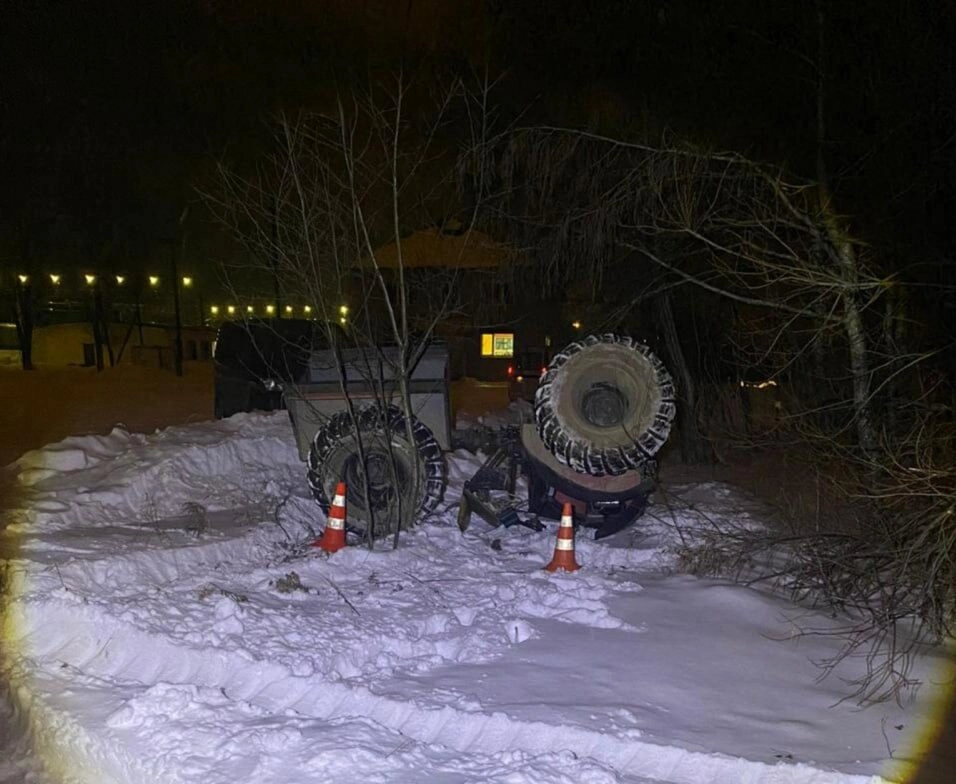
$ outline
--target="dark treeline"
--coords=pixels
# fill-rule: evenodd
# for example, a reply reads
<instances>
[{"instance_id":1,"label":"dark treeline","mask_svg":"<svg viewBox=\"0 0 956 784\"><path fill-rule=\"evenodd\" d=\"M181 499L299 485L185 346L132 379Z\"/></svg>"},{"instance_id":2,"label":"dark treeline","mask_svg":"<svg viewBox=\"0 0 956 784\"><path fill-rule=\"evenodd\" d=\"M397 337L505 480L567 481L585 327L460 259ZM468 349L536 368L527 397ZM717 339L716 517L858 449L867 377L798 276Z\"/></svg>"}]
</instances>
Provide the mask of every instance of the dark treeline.
<instances>
[{"instance_id":1,"label":"dark treeline","mask_svg":"<svg viewBox=\"0 0 956 784\"><path fill-rule=\"evenodd\" d=\"M715 5L687 0L526 2L411 0L407 3L285 0L271 4L198 0L133 4L98 0L77 4L13 0L0 10L0 165L0 238L5 279L55 254L60 266L129 269L179 232L176 224L216 157L252 155L269 143L263 118L280 109L325 108L339 86L427 58L455 71L488 68L504 77L495 97L507 117L581 127L612 135L660 139L664 133L778 165L799 178L816 179L823 164L837 211L847 216L856 236L880 246L889 266L911 269L923 283L951 282L956 204L956 76L954 72L956 17L952 1L860 3L734 1ZM231 252L196 208L190 216L193 246L212 256Z\"/></svg>"}]
</instances>

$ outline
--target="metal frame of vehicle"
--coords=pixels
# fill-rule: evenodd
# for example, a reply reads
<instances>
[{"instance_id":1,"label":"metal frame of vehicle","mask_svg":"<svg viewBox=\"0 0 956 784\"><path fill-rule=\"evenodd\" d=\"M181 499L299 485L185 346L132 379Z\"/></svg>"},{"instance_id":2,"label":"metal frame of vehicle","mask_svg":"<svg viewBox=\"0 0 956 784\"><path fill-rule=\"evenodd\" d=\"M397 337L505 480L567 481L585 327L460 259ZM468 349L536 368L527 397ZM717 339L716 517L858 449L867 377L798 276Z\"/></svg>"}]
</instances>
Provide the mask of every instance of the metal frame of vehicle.
<instances>
[{"instance_id":1,"label":"metal frame of vehicle","mask_svg":"<svg viewBox=\"0 0 956 784\"><path fill-rule=\"evenodd\" d=\"M652 456L667 437L675 408L672 383L666 369L646 346L625 336L591 336L570 344L552 360L540 384L550 384L553 406L568 405L567 395L575 394L587 403L592 389L615 391L630 408L612 407L617 419L583 417L602 437L592 443L563 432L564 440L545 439L565 423L559 414L533 424L511 427L494 434L494 452L465 485L457 523L464 532L474 512L492 526L520 524L540 530L539 517L559 520L564 503L571 503L576 524L597 528L595 539L606 537L630 525L644 512L655 485L656 463ZM306 382L288 387L285 400L293 425L300 457L310 461L310 482L318 467L312 464L311 449L323 425L346 407L345 391L360 410L364 401L395 403L398 382L388 368L395 366L395 348L312 352ZM413 371L409 384L415 417L434 435L434 442L445 453L452 448L447 346L437 343L429 347ZM519 472L528 479L527 514L514 496ZM626 413L641 426L637 435L619 434ZM610 373L603 355L610 354L627 372ZM559 376L566 368L576 383L562 390ZM580 363L578 356L590 355L594 362ZM638 456L622 456L626 451L642 450ZM595 451L606 460L590 460ZM556 447L567 442L568 454ZM624 379L623 392L618 389L619 376Z\"/></svg>"},{"instance_id":2,"label":"metal frame of vehicle","mask_svg":"<svg viewBox=\"0 0 956 784\"><path fill-rule=\"evenodd\" d=\"M346 407L343 385L351 400L359 407L380 401L396 402L398 386L391 368L394 350L349 348L336 354L330 350L312 352L305 383L291 385L285 392L286 405L293 423L300 458L305 461L319 425ZM444 452L451 449L451 409L449 393L447 346L436 342L428 347L413 370L409 383L412 408L417 419L427 426Z\"/></svg>"},{"instance_id":3,"label":"metal frame of vehicle","mask_svg":"<svg viewBox=\"0 0 956 784\"><path fill-rule=\"evenodd\" d=\"M641 470L624 475L596 477L577 473L560 463L545 449L532 425L525 425L520 428L512 427L503 432L498 448L465 484L458 519L459 528L463 531L467 529L472 514L476 514L493 527L523 525L540 531L539 517L559 521L565 503L571 503L575 523L596 529L595 539L605 538L629 526L644 512L655 485L654 476L656 465L651 461ZM521 515L515 496L518 474L524 474L528 483L528 515ZM500 490L511 503L495 504L491 494Z\"/></svg>"}]
</instances>

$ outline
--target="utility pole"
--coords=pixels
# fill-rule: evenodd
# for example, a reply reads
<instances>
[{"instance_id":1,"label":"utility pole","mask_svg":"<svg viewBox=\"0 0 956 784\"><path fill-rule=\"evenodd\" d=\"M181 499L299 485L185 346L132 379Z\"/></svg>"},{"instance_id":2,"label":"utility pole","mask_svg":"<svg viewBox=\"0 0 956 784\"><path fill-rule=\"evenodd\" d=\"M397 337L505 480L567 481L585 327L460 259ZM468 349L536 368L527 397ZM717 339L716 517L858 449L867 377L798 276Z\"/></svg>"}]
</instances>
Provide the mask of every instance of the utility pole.
<instances>
[{"instance_id":1,"label":"utility pole","mask_svg":"<svg viewBox=\"0 0 956 784\"><path fill-rule=\"evenodd\" d=\"M102 321L100 315L100 310L102 302L97 293L99 282L98 276L88 275L87 282L90 287L90 322L94 348L95 366L98 373L104 370L103 352L103 338L101 328Z\"/></svg>"},{"instance_id":2,"label":"utility pole","mask_svg":"<svg viewBox=\"0 0 956 784\"><path fill-rule=\"evenodd\" d=\"M139 343L140 347L145 345L143 329L142 312L142 282L138 280L136 284L135 303L135 312L136 324L138 331Z\"/></svg>"},{"instance_id":3,"label":"utility pole","mask_svg":"<svg viewBox=\"0 0 956 784\"><path fill-rule=\"evenodd\" d=\"M174 340L174 364L176 376L183 377L183 353L182 316L180 290L180 282L175 234L170 238L170 261L174 302L175 335ZM186 206L178 219L180 242L179 253L184 257L186 241L185 223L189 210Z\"/></svg>"},{"instance_id":4,"label":"utility pole","mask_svg":"<svg viewBox=\"0 0 956 784\"><path fill-rule=\"evenodd\" d=\"M183 349L182 326L178 266L177 259L177 249L175 241L170 241L170 258L174 305L175 332L174 343L174 366L177 377L183 376Z\"/></svg>"},{"instance_id":5,"label":"utility pole","mask_svg":"<svg viewBox=\"0 0 956 784\"><path fill-rule=\"evenodd\" d=\"M103 293L100 276L98 276L93 288L94 304L94 312L99 331L100 339L106 348L109 359L110 367L115 366L115 358L112 346L109 327L110 321L107 316L107 310L104 304ZM103 359L102 354L102 348L99 348L97 370L102 370Z\"/></svg>"},{"instance_id":6,"label":"utility pole","mask_svg":"<svg viewBox=\"0 0 956 784\"><path fill-rule=\"evenodd\" d=\"M15 323L21 357L21 365L24 370L33 370L32 357L32 337L34 325L34 319L33 296L28 276L24 275L16 282Z\"/></svg>"}]
</instances>

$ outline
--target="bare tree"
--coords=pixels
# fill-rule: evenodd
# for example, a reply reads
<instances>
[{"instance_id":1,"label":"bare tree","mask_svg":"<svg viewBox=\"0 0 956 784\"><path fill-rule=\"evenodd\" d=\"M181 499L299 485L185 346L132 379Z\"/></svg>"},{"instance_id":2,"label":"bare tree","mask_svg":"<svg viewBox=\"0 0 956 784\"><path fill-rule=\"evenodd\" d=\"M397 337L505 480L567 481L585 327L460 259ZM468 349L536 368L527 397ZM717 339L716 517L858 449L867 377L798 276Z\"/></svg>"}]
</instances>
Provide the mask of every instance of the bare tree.
<instances>
[{"instance_id":1,"label":"bare tree","mask_svg":"<svg viewBox=\"0 0 956 784\"><path fill-rule=\"evenodd\" d=\"M865 316L878 302L889 280L872 269L815 182L790 182L780 173L732 153L710 153L682 147L633 144L585 133L555 129L529 129L500 144L496 173L501 183L503 222L537 253L538 265L529 269L540 285L550 288L590 285L594 298L609 302L607 321L617 320L669 289L689 286L723 300L737 309L762 311L759 335L734 336L738 348L749 343L753 355L741 358L776 375L801 373L801 362L823 343L839 339L850 360L840 370L852 384L851 401L856 443L866 456L875 454L878 432L873 387L874 356ZM622 279L632 283L630 296L621 284Z\"/></svg>"},{"instance_id":2,"label":"bare tree","mask_svg":"<svg viewBox=\"0 0 956 784\"><path fill-rule=\"evenodd\" d=\"M835 655L818 663L827 674L848 656L864 661L862 674L848 682L848 698L864 703L893 699L900 701L920 684L910 676L913 661L925 644L939 644L952 638L956 613L956 534L956 473L953 469L953 437L927 422L907 439L909 449L900 448L875 471L861 471L853 455L845 453L842 465L835 458L822 467L825 486L840 499L841 522L818 518L816 531L803 520L791 520L785 532L755 528L729 518L701 520L693 526L679 526L679 544L675 550L684 568L692 573L723 576L748 585L768 585L800 604L827 611L834 621L812 613L795 622L796 635L830 635L842 640Z\"/></svg>"},{"instance_id":3,"label":"bare tree","mask_svg":"<svg viewBox=\"0 0 956 784\"><path fill-rule=\"evenodd\" d=\"M662 303L642 324L663 333L686 409L692 409L701 379L684 363L671 301L683 298L691 311L703 297L723 308L722 336L742 373L755 368L769 381L788 388L794 443L826 477L835 506L855 524L838 528L827 518L818 530L758 531L718 523L683 533L683 561L694 571L725 574L739 579L769 581L798 600L822 604L844 614L848 624L833 631L845 642L838 658L865 652L868 669L852 695L864 701L896 695L908 685L909 661L921 643L949 637L954 613L954 478L945 461L952 458L952 399L936 387L920 389L936 350L907 350L902 337L904 279L879 267L879 255L851 235L848 220L836 213L824 183L795 180L737 154L708 152L676 144L646 145L562 128L529 128L497 141L493 158L497 189L502 195L497 222L538 255L528 271L542 288L592 287L595 303L604 302L610 324L640 314L648 300ZM919 405L900 407L886 393L903 382Z\"/></svg>"},{"instance_id":4,"label":"bare tree","mask_svg":"<svg viewBox=\"0 0 956 784\"><path fill-rule=\"evenodd\" d=\"M361 452L366 501L369 497L369 469L359 422L369 421L351 398L348 373L361 365L365 383L374 389L380 427L387 433L398 421L409 444L415 444L415 423L410 380L437 328L457 306L457 265L450 259L447 267L427 271L411 268L403 253L406 236L416 230L454 219L466 237L457 247L464 253L483 202L485 167L474 161L485 150L480 141L488 133L488 79L476 78L474 91L460 78L438 86L398 73L387 85L377 85L364 92L338 96L330 111L279 117L274 123L273 151L257 163L254 175L243 175L224 163L219 166L219 187L206 191L206 201L248 250L249 258L239 265L225 265L226 276L234 282L244 273L243 266L266 271L278 287L305 297L326 331L326 339L340 358L340 387ZM396 492L397 520L393 532L396 547L400 529L412 525L419 511L403 492ZM425 481L415 461L413 477L402 477L394 458L388 468L394 488L408 483L417 488ZM384 264L379 250L387 243L395 248L393 263ZM466 189L460 188L460 171L475 172ZM347 317L339 308L348 302ZM402 413L396 420L393 407Z\"/></svg>"}]
</instances>

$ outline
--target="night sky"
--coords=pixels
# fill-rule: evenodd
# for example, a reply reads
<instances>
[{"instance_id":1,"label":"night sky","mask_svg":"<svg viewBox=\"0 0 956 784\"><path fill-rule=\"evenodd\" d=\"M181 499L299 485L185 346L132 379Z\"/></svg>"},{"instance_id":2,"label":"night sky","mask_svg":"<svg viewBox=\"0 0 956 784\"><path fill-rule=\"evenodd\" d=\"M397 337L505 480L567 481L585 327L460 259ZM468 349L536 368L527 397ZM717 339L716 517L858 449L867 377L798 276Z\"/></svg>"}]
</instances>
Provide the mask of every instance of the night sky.
<instances>
[{"instance_id":1,"label":"night sky","mask_svg":"<svg viewBox=\"0 0 956 784\"><path fill-rule=\"evenodd\" d=\"M175 223L218 158L252 156L266 144L265 119L278 109L323 108L337 91L422 62L454 72L485 67L504 76L496 96L502 115L651 139L665 133L697 144L735 150L782 167L796 177L814 178L818 90L822 64L825 116L825 162L838 207L861 237L901 259L953 257L956 204L956 13L950 0L893 3L730 0L720 3L679 0L586 2L474 0L328 0L204 0L40 2L7 0L0 7L0 236L5 274L50 263L109 271L146 264L175 230ZM196 205L189 215L196 266L231 251Z\"/></svg>"}]
</instances>

